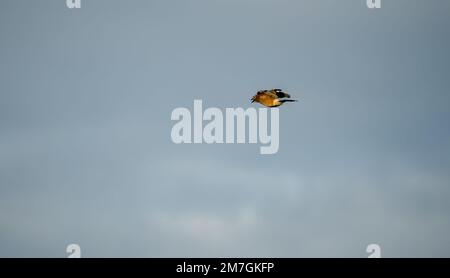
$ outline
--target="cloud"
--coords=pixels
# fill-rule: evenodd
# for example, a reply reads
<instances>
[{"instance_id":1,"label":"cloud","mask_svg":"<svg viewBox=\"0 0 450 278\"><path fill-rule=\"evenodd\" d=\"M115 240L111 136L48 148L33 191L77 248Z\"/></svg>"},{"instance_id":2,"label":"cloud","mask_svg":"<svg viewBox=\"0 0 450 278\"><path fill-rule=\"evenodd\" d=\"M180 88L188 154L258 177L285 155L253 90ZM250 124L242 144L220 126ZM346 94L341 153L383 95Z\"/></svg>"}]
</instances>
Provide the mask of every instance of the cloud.
<instances>
[{"instance_id":1,"label":"cloud","mask_svg":"<svg viewBox=\"0 0 450 278\"><path fill-rule=\"evenodd\" d=\"M445 124L450 115L449 104L448 53L450 43L447 34L449 3L430 4L423 1L397 1L375 13L363 5L326 1L263 1L183 1L138 1L135 6L118 1L95 1L77 14L51 2L26 5L17 1L2 1L0 32L4 44L0 56L0 121L0 256L64 256L67 243L79 243L85 257L114 256L159 256L346 257L366 257L365 248L370 243L380 243L383 256L449 256L449 168L450 133ZM280 149L276 155L261 157L257 145L174 145L170 139L170 112L177 107L190 106L194 99L203 99L205 106L226 107L244 106L257 89L281 87L300 99L297 104L280 110Z\"/></svg>"}]
</instances>

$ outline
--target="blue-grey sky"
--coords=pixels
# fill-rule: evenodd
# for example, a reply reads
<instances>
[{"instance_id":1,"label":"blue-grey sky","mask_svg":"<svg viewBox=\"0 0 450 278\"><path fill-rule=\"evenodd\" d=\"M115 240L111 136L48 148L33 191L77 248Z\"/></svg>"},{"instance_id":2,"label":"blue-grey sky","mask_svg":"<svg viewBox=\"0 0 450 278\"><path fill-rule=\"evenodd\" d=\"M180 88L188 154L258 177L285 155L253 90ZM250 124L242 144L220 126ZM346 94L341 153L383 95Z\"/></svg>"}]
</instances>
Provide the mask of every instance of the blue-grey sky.
<instances>
[{"instance_id":1,"label":"blue-grey sky","mask_svg":"<svg viewBox=\"0 0 450 278\"><path fill-rule=\"evenodd\" d=\"M363 0L130 0L82 0L82 9L68 10L64 0L1 0L0 5L0 257L65 257L66 244L79 243L84 257L242 257L365 257L367 244L379 243L384 257L450 257L450 28L450 1L408 0L382 1L382 9L369 10ZM192 108L194 99L202 99L205 107L250 107L249 99L258 89L281 87L301 101L280 107L280 149L276 155L259 155L259 146L252 144L173 144L170 137L172 109L179 107Z\"/></svg>"}]
</instances>

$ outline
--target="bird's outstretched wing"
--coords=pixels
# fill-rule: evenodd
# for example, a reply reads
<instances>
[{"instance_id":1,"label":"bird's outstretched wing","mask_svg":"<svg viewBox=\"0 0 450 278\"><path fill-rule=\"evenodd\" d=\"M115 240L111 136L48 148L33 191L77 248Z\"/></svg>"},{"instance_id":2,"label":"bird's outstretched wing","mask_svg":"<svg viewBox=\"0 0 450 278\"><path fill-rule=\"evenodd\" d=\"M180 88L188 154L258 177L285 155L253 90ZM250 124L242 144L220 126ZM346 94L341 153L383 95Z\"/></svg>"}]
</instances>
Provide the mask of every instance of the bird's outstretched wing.
<instances>
[{"instance_id":1,"label":"bird's outstretched wing","mask_svg":"<svg viewBox=\"0 0 450 278\"><path fill-rule=\"evenodd\" d=\"M269 90L261 90L257 92L257 95L259 95L263 97L268 97L274 99L282 98L287 97L285 98L290 98L290 95L286 93L285 93L280 89L273 89Z\"/></svg>"},{"instance_id":2,"label":"bird's outstretched wing","mask_svg":"<svg viewBox=\"0 0 450 278\"><path fill-rule=\"evenodd\" d=\"M273 89L268 92L270 92L276 95L278 99L279 98L290 98L290 95L286 93L285 93L280 89Z\"/></svg>"}]
</instances>

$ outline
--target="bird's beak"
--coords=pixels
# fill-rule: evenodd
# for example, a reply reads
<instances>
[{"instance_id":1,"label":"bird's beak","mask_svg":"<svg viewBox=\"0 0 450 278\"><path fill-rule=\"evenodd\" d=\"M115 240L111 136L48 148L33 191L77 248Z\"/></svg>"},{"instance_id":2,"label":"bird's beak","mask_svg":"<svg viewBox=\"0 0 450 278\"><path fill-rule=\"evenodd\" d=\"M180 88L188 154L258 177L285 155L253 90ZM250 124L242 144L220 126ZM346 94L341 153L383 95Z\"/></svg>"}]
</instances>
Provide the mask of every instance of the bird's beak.
<instances>
[{"instance_id":1,"label":"bird's beak","mask_svg":"<svg viewBox=\"0 0 450 278\"><path fill-rule=\"evenodd\" d=\"M251 103L254 103L255 100L253 99L251 99Z\"/></svg>"}]
</instances>

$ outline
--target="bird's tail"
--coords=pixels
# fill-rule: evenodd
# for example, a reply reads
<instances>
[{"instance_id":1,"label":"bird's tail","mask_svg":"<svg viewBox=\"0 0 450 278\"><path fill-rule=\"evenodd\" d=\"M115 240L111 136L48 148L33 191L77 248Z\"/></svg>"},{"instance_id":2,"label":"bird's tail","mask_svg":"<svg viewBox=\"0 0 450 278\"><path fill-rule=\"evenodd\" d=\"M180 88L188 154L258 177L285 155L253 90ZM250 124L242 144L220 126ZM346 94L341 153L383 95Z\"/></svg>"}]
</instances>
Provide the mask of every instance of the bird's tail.
<instances>
[{"instance_id":1,"label":"bird's tail","mask_svg":"<svg viewBox=\"0 0 450 278\"><path fill-rule=\"evenodd\" d=\"M298 100L284 99L282 100L278 100L282 103L287 102L297 102Z\"/></svg>"}]
</instances>

